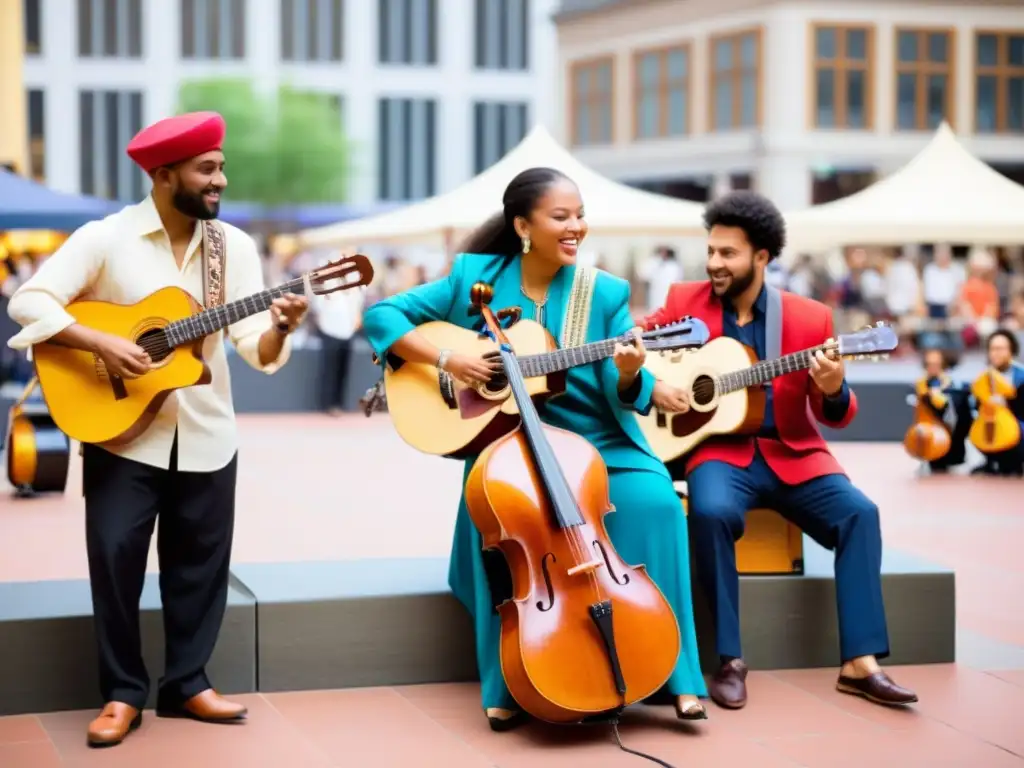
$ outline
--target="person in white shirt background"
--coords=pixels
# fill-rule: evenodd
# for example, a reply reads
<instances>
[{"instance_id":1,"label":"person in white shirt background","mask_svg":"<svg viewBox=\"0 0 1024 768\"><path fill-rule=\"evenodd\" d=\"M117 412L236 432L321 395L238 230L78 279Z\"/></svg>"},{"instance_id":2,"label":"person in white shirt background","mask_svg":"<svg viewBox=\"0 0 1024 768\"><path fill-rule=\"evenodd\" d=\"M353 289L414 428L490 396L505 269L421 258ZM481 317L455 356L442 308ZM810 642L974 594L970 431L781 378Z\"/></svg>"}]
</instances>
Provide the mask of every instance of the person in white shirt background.
<instances>
[{"instance_id":1,"label":"person in white shirt background","mask_svg":"<svg viewBox=\"0 0 1024 768\"><path fill-rule=\"evenodd\" d=\"M959 297L961 288L965 280L965 272L962 266L953 262L951 246L944 244L938 244L934 247L933 258L924 268L922 274L922 295L928 317L934 319L945 319L949 317L952 309Z\"/></svg>"},{"instance_id":2,"label":"person in white shirt background","mask_svg":"<svg viewBox=\"0 0 1024 768\"><path fill-rule=\"evenodd\" d=\"M909 315L918 311L922 302L921 281L914 258L906 249L900 249L896 254L886 270L885 279L885 298L888 309L892 316L899 318Z\"/></svg>"},{"instance_id":3,"label":"person in white shirt background","mask_svg":"<svg viewBox=\"0 0 1024 768\"><path fill-rule=\"evenodd\" d=\"M645 263L640 276L647 286L647 312L651 313L663 306L670 287L675 283L682 282L684 278L684 269L677 257L675 250L665 245L657 248L653 257Z\"/></svg>"},{"instance_id":4,"label":"person in white shirt background","mask_svg":"<svg viewBox=\"0 0 1024 768\"><path fill-rule=\"evenodd\" d=\"M328 296L317 296L313 303L313 313L323 352L324 377L324 406L331 416L341 415L351 355L351 340L361 326L361 319L365 294L360 290L351 290Z\"/></svg>"},{"instance_id":5,"label":"person in white shirt background","mask_svg":"<svg viewBox=\"0 0 1024 768\"><path fill-rule=\"evenodd\" d=\"M204 672L218 637L226 605L233 531L237 457L237 433L223 333L206 337L202 351L212 376L210 384L178 390L167 398L150 427L137 439L121 447L82 446L86 540L104 709L88 727L87 740L93 747L117 745L140 724L151 683L140 650L139 605L152 535L157 521L166 662L157 697L157 714L215 722L243 719L247 708L218 695ZM128 381L146 373L152 364L147 352L131 341L82 326L64 308L77 297L129 305L166 286L178 286L198 299L205 295L200 221L218 217L220 194L227 184L221 148L226 128L222 117L215 113L194 113L161 121L140 132L128 146L128 153L153 179L153 193L140 203L78 229L10 299L9 314L23 329L8 344L21 350L46 341L95 352L110 373ZM270 311L249 317L229 327L228 334L239 355L258 370L273 374L289 356L289 336L301 322L308 305L304 297L288 295L275 299ZM223 294L226 303L264 291L261 260L253 239L240 230L224 223Z\"/></svg>"}]
</instances>

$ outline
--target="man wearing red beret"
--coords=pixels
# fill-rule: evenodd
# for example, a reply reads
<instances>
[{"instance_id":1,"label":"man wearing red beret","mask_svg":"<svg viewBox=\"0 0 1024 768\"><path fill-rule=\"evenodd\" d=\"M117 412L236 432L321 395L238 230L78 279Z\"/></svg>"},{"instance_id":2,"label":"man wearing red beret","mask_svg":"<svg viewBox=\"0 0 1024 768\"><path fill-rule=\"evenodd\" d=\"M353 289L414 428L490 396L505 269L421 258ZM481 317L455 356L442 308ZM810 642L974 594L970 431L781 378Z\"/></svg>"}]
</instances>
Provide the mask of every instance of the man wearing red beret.
<instances>
[{"instance_id":1,"label":"man wearing red beret","mask_svg":"<svg viewBox=\"0 0 1024 768\"><path fill-rule=\"evenodd\" d=\"M158 685L157 714L220 722L244 719L246 708L219 696L204 673L216 642L226 606L235 499L237 440L225 343L218 333L204 341L204 356L213 376L210 384L179 390L167 398L149 429L129 444L115 447L83 446L83 483L86 506L86 536L102 691L106 706L88 728L88 743L101 747L120 743L140 722L151 684L140 649L139 605L151 539L156 524L166 648L165 672ZM166 286L179 286L209 304L233 301L264 291L261 261L253 240L241 230L215 221L225 184L223 144L226 126L220 114L205 112L170 118L144 129L128 144L128 154L152 178L152 192L144 201L77 230L10 299L9 314L24 327L9 345L23 349L48 340L95 353L111 372L127 380L147 373L152 363L145 350L131 342L79 324L64 308L79 297L130 305ZM271 374L286 362L290 347L287 339L306 313L306 298L290 295L275 300L269 312L251 316L229 327L228 334L239 355L257 369Z\"/></svg>"}]
</instances>

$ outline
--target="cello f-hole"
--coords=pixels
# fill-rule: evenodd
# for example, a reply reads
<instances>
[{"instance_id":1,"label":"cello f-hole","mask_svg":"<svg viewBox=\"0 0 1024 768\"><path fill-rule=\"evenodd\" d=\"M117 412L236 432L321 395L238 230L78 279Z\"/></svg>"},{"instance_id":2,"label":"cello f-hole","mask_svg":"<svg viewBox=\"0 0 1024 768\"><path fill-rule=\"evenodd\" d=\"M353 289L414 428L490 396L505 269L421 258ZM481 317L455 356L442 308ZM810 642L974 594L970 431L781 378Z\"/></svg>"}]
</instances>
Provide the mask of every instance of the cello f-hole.
<instances>
[{"instance_id":1,"label":"cello f-hole","mask_svg":"<svg viewBox=\"0 0 1024 768\"><path fill-rule=\"evenodd\" d=\"M555 599L554 592L548 565L549 561L552 563L556 562L556 556L552 553L546 553L541 561L541 568L548 597L546 607L543 600L538 600L536 604L538 610L545 612L549 610L553 607Z\"/></svg>"},{"instance_id":2,"label":"cello f-hole","mask_svg":"<svg viewBox=\"0 0 1024 768\"><path fill-rule=\"evenodd\" d=\"M593 548L599 552L604 561L609 573L617 585L624 586L630 582L629 574L624 573L621 577L614 570L608 556L607 552L600 541L594 539L593 544Z\"/></svg>"}]
</instances>

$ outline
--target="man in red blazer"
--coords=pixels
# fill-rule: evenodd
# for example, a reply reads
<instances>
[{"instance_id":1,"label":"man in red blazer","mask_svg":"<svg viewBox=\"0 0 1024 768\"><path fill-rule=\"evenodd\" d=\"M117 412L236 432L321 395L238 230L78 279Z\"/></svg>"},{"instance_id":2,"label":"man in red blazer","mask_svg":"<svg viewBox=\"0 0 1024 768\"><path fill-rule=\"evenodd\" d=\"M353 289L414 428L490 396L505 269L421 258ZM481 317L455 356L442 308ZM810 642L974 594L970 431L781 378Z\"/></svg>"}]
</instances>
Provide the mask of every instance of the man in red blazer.
<instances>
[{"instance_id":1,"label":"man in red blazer","mask_svg":"<svg viewBox=\"0 0 1024 768\"><path fill-rule=\"evenodd\" d=\"M841 663L837 689L884 705L916 703L916 694L895 684L877 663L890 653L880 578L882 548L878 509L861 491L854 487L828 449L814 421L839 429L850 423L857 412L857 399L845 381L843 363L818 352L810 370L783 375L766 388L766 417L757 437L712 437L698 446L686 460L691 544L699 576L714 615L720 665L709 685L711 698L722 707L736 709L746 705L746 668L741 651L735 542L743 535L747 510L768 505L780 512L823 546L836 551L835 576L839 619ZM708 232L707 281L675 284L670 290L664 307L645 320L647 329L692 315L707 323L712 337L728 336L753 349L762 360L820 345L833 335L832 311L821 303L767 286L764 279L766 266L779 255L785 243L785 221L773 203L756 193L738 190L708 204L704 219Z\"/></svg>"}]
</instances>

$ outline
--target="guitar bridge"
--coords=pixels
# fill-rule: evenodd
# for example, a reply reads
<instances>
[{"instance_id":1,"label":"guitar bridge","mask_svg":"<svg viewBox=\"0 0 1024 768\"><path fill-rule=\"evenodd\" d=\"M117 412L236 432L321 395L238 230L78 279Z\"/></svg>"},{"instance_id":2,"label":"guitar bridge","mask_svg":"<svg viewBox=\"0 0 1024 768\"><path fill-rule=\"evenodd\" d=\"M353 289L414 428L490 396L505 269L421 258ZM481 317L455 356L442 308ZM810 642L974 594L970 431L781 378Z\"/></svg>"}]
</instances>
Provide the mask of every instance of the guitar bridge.
<instances>
[{"instance_id":1,"label":"guitar bridge","mask_svg":"<svg viewBox=\"0 0 1024 768\"><path fill-rule=\"evenodd\" d=\"M120 376L110 374L102 360L98 355L94 354L94 362L95 372L98 380L102 381L106 380L110 385L115 401L126 399L128 395L124 381Z\"/></svg>"}]
</instances>

